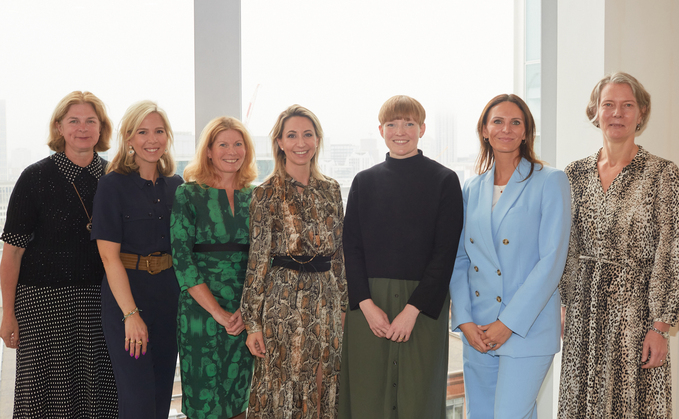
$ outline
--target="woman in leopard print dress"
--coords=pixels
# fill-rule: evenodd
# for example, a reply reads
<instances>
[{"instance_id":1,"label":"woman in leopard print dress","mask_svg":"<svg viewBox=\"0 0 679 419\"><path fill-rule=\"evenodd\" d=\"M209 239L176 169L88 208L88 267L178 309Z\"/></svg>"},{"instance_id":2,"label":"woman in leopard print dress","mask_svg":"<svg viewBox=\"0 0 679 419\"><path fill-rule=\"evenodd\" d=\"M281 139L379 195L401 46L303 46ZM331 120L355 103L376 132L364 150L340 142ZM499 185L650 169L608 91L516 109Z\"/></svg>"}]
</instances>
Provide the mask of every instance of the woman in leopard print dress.
<instances>
[{"instance_id":1,"label":"woman in leopard print dress","mask_svg":"<svg viewBox=\"0 0 679 419\"><path fill-rule=\"evenodd\" d=\"M587 110L588 117L603 133L603 148L590 157L571 163L566 169L572 188L572 227L568 260L560 286L565 313L565 328L558 418L671 418L671 375L668 351L668 329L676 322L679 305L679 171L676 164L653 155L634 143L636 133L642 129L650 115L650 96L636 79L626 73L616 73L602 79L593 90Z\"/></svg>"},{"instance_id":2,"label":"woman in leopard print dress","mask_svg":"<svg viewBox=\"0 0 679 419\"><path fill-rule=\"evenodd\" d=\"M342 244L342 232L344 215L339 183L321 174L317 166L317 150L323 135L319 121L313 113L298 105L292 105L281 114L271 133L275 162L274 172L265 182L254 190L250 210L250 252L241 306L242 316L248 335L246 344L256 359L247 418L280 419L335 418L337 414L343 314L348 301Z\"/></svg>"}]
</instances>

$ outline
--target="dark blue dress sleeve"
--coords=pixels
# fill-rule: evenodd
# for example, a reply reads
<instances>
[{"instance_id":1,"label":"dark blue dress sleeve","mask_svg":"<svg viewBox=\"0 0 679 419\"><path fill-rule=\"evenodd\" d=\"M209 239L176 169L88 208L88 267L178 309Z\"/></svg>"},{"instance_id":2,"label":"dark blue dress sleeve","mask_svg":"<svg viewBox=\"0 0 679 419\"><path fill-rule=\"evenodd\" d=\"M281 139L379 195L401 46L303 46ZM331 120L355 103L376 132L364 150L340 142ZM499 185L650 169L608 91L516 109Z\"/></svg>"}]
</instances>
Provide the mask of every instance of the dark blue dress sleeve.
<instances>
[{"instance_id":1,"label":"dark blue dress sleeve","mask_svg":"<svg viewBox=\"0 0 679 419\"><path fill-rule=\"evenodd\" d=\"M122 243L123 234L122 217L122 204L119 193L119 186L120 175L113 172L104 176L100 179L94 200L91 239L95 240L99 239L117 243Z\"/></svg>"}]
</instances>

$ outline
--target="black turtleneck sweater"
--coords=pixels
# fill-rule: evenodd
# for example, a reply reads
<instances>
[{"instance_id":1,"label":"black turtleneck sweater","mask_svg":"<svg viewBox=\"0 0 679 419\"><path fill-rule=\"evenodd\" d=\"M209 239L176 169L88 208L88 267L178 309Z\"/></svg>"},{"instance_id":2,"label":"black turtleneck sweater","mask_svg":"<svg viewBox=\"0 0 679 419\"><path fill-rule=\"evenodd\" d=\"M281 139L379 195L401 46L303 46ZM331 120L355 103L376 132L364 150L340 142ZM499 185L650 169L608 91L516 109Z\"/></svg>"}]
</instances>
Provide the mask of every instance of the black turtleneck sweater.
<instances>
[{"instance_id":1,"label":"black turtleneck sweater","mask_svg":"<svg viewBox=\"0 0 679 419\"><path fill-rule=\"evenodd\" d=\"M463 222L463 200L459 180L455 172L424 156L419 150L417 155L406 159L393 159L387 154L386 161L357 174L350 189L345 217L343 239L350 309L357 309L360 302L371 297L368 278L388 278L421 282L407 301L429 317L437 319L447 295Z\"/></svg>"}]
</instances>

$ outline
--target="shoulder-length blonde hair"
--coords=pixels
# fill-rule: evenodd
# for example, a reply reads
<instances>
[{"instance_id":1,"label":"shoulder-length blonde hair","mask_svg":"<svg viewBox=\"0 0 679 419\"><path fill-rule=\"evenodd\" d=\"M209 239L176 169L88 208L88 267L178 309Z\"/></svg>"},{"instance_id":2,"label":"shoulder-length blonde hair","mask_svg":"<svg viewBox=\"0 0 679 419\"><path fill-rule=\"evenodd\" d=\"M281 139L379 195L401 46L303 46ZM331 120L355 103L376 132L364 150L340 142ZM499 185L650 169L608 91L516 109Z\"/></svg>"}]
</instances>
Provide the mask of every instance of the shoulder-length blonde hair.
<instances>
[{"instance_id":1,"label":"shoulder-length blonde hair","mask_svg":"<svg viewBox=\"0 0 679 419\"><path fill-rule=\"evenodd\" d=\"M524 180L531 176L534 170L535 165L538 164L542 167L544 163L536 157L534 150L534 142L536 134L536 129L534 119L527 105L519 96L512 94L502 94L491 99L485 107L477 123L477 132L480 143L480 148L476 164L476 173L480 175L491 169L495 160L493 149L489 141L483 137L483 130L488 122L488 117L492 108L504 102L509 102L513 103L519 107L523 114L525 123L525 142L522 142L519 148L519 157L525 159L531 163L531 168L529 173Z\"/></svg>"},{"instance_id":2,"label":"shoulder-length blonde hair","mask_svg":"<svg viewBox=\"0 0 679 419\"><path fill-rule=\"evenodd\" d=\"M121 120L118 132L118 150L108 167L107 173L113 171L123 174L128 174L132 172L138 172L139 167L135 160L136 153L130 154L128 148L128 143L135 134L145 118L151 113L155 113L159 115L163 121L168 140L165 152L157 162L157 169L160 174L164 176L170 176L174 174L176 168L176 164L171 153L174 139L172 129L165 111L154 102L148 100L144 100L131 105L126 111Z\"/></svg>"},{"instance_id":3,"label":"shoulder-length blonde hair","mask_svg":"<svg viewBox=\"0 0 679 419\"><path fill-rule=\"evenodd\" d=\"M212 161L208 156L208 152L215 142L217 135L223 131L232 130L239 132L243 138L246 152L242 165L235 175L234 184L234 189L240 189L250 185L253 180L257 178L257 170L255 160L254 144L249 133L241 121L232 117L224 116L213 119L209 122L202 131L196 153L193 159L186 167L183 174L184 180L187 182L194 181L198 183L213 186L219 183L220 177Z\"/></svg>"},{"instance_id":4,"label":"shoulder-length blonde hair","mask_svg":"<svg viewBox=\"0 0 679 419\"><path fill-rule=\"evenodd\" d=\"M275 166L273 172L268 176L271 177L277 174L284 178L286 177L285 163L286 159L284 151L280 149L277 140L282 138L285 123L289 118L297 116L304 117L310 120L314 128L316 136L318 139L318 147L310 162L311 175L317 179L326 180L325 176L321 172L318 163L319 154L323 143L323 131L320 122L314 113L302 106L295 104L289 107L280 114L275 124L270 133L270 137L272 141L272 148Z\"/></svg>"},{"instance_id":5,"label":"shoulder-length blonde hair","mask_svg":"<svg viewBox=\"0 0 679 419\"><path fill-rule=\"evenodd\" d=\"M66 115L72 105L79 104L91 104L100 123L100 132L99 139L93 151L102 152L110 149L110 141L112 134L112 123L107 114L104 103L92 93L87 91L73 91L64 97L58 104L53 112L49 126L49 135L47 144L50 149L58 153L65 151L65 140L59 131L58 126Z\"/></svg>"}]
</instances>

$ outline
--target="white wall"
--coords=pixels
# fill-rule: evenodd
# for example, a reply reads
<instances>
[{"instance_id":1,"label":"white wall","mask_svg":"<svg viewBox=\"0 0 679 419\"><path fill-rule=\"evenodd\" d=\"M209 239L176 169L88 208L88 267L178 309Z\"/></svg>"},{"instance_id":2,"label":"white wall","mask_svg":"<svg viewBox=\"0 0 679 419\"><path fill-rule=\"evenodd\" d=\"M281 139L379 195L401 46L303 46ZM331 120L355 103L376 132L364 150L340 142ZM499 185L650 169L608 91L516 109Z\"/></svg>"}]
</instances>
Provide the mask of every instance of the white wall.
<instances>
[{"instance_id":1,"label":"white wall","mask_svg":"<svg viewBox=\"0 0 679 419\"><path fill-rule=\"evenodd\" d=\"M635 76L652 95L652 112L648 127L638 138L638 142L652 153L679 163L679 147L676 143L678 136L675 126L679 109L679 83L675 82L679 74L679 30L675 22L679 15L679 2L675 0L633 1L610 0L606 1L605 26L606 46L604 72L625 71Z\"/></svg>"},{"instance_id":2,"label":"white wall","mask_svg":"<svg viewBox=\"0 0 679 419\"><path fill-rule=\"evenodd\" d=\"M557 153L557 168L563 168L570 162L587 156L597 151L602 145L601 132L587 121L585 110L591 90L599 79L609 72L624 71L636 76L652 95L652 111L648 126L638 137L637 142L652 153L679 163L679 131L676 127L679 121L679 26L672 23L679 21L679 1L673 0L640 1L636 0L568 0L558 2ZM672 359L674 418L679 418L679 342L676 327L671 330L670 355ZM554 379L558 381L558 373L555 368Z\"/></svg>"},{"instance_id":3,"label":"white wall","mask_svg":"<svg viewBox=\"0 0 679 419\"><path fill-rule=\"evenodd\" d=\"M605 45L604 28L605 0L570 0L559 2L558 17L557 100L557 158L556 167L562 169L570 162L594 153L601 145L601 136L598 130L589 123L585 114L585 110L592 88L605 73L604 66L604 49Z\"/></svg>"}]
</instances>

